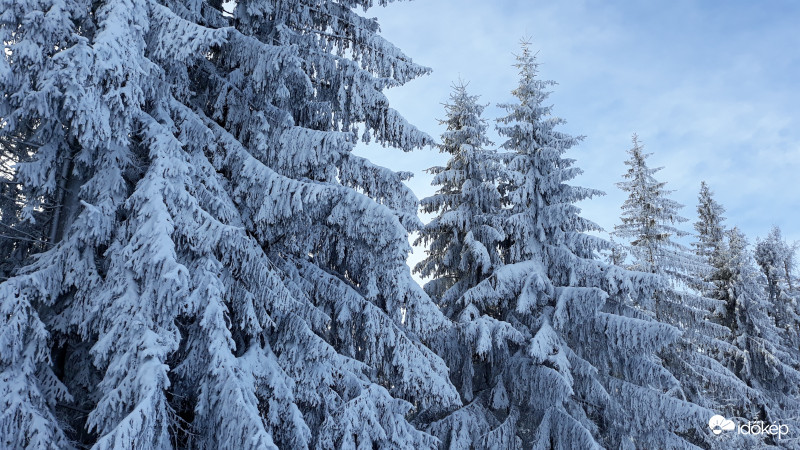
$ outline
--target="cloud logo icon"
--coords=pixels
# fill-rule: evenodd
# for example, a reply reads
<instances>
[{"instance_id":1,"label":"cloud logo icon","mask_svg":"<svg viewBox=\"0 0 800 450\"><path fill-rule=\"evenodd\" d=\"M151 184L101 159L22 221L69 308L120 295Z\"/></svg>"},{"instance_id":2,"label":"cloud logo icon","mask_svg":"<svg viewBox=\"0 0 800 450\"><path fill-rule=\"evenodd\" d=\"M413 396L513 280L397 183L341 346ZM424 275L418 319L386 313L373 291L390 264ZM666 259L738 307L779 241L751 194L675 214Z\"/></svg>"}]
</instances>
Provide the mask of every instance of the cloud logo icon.
<instances>
[{"instance_id":1,"label":"cloud logo icon","mask_svg":"<svg viewBox=\"0 0 800 450\"><path fill-rule=\"evenodd\" d=\"M725 419L722 415L715 415L709 419L709 427L716 436L722 433L722 431L731 431L735 429L735 424L730 420Z\"/></svg>"}]
</instances>

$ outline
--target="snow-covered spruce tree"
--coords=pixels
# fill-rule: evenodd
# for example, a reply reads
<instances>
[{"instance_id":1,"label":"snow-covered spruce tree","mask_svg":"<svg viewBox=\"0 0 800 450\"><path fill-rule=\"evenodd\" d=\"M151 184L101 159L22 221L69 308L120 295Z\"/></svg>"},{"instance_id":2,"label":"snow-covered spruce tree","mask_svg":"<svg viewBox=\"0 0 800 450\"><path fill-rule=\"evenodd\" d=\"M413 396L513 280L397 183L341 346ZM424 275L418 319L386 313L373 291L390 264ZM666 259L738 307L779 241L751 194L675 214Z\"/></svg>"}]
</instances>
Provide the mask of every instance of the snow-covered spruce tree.
<instances>
[{"instance_id":1,"label":"snow-covered spruce tree","mask_svg":"<svg viewBox=\"0 0 800 450\"><path fill-rule=\"evenodd\" d=\"M723 225L725 208L714 199L711 191L705 181L702 181L698 198L697 212L699 220L694 225L697 235L697 242L693 243L697 255L705 259L709 262L713 259L713 255L719 251L719 248L724 238L725 230L725 226Z\"/></svg>"},{"instance_id":2,"label":"snow-covered spruce tree","mask_svg":"<svg viewBox=\"0 0 800 450\"><path fill-rule=\"evenodd\" d=\"M695 249L695 253L705 265L707 269L703 277L704 284L702 294L706 297L725 302L724 308L721 304L710 316L710 320L724 325L733 330L735 326L736 316L736 302L732 299L729 291L737 270L745 270L732 268L731 264L737 266L744 263L744 247L738 248L739 239L744 239L737 232L733 234L728 234L723 223L725 219L722 215L725 211L724 207L717 202L707 184L703 181L699 192L697 209L698 221L694 224L696 241L691 244ZM725 240L732 240L730 244Z\"/></svg>"},{"instance_id":3,"label":"snow-covered spruce tree","mask_svg":"<svg viewBox=\"0 0 800 450\"><path fill-rule=\"evenodd\" d=\"M464 335L460 341L452 340L452 346L467 345L472 357L465 360L458 381L467 404L431 426L434 433L451 449L482 448L685 448L692 429L706 426L710 412L675 397L679 387L677 381L652 353L670 345L678 338L678 329L639 315L627 299L645 294L656 277L605 264L597 259L597 251L610 248L610 243L584 232L600 228L580 215L575 203L599 192L566 184L581 172L564 154L580 140L555 129L564 120L554 117L546 103L551 82L538 79L536 59L526 42L517 61L521 82L513 92L517 102L505 105L509 115L501 119L500 134L506 137L507 177L501 184L508 210L504 223L506 239L500 244L505 264L462 295L455 303L457 323Z\"/></svg>"},{"instance_id":4,"label":"snow-covered spruce tree","mask_svg":"<svg viewBox=\"0 0 800 450\"><path fill-rule=\"evenodd\" d=\"M432 280L425 285L425 290L447 313L451 310L449 306L467 290L486 278L501 264L498 243L503 240L500 221L501 207L497 183L500 177L500 163L495 150L485 149L491 143L486 136L487 124L481 116L484 107L476 102L478 97L468 94L465 83L454 85L449 104L445 104L446 118L440 122L447 127L438 146L440 151L452 155L445 167L434 167L428 170L434 175L432 184L439 187L436 194L420 201L422 213L437 213L431 222L421 229L416 245L425 245L428 256L416 266L415 271Z\"/></svg>"},{"instance_id":5,"label":"snow-covered spruce tree","mask_svg":"<svg viewBox=\"0 0 800 450\"><path fill-rule=\"evenodd\" d=\"M40 120L9 117L15 103L25 102L30 109L45 105L36 104L40 99L30 94L36 90L36 84L46 84L44 77L50 60L59 50L69 30L59 30L58 22L66 20L59 10L71 5L49 3L28 8L26 2L2 2L3 15L0 19L0 33L5 51L0 61L0 281L4 280L25 262L30 255L42 251L46 246L49 235L55 233L55 221L51 221L54 206L60 199L55 195L57 185L65 179L43 165L31 164L33 159L50 160L58 157L59 136L47 135L52 129ZM17 28L14 17L29 12L25 28ZM50 15L43 15L47 5L56 7ZM9 66L12 62L16 69L25 65L25 73L20 73ZM15 41L16 53L8 53L11 41ZM25 183L25 179L33 179L36 183Z\"/></svg>"},{"instance_id":6,"label":"snow-covered spruce tree","mask_svg":"<svg viewBox=\"0 0 800 450\"><path fill-rule=\"evenodd\" d=\"M623 176L625 180L616 185L629 194L622 207L621 224L615 227L614 235L627 240L632 267L658 276L661 281L657 287L646 295L636 299L636 308L659 322L670 324L680 329L683 333L676 346L660 352L666 366L680 381L680 396L726 417L746 417L757 393L740 380L727 366L726 362L739 356L739 350L733 345L729 329L711 318L724 310L725 302L700 295L695 289L703 291L712 287L701 278L711 271L698 256L674 239L689 234L677 228L676 224L687 221L680 214L681 205L668 197L671 192L665 188L666 183L657 180L653 175L662 168L649 168L646 161L651 154L645 153L635 134L632 148L628 152L630 157L625 163L630 167Z\"/></svg>"},{"instance_id":7,"label":"snow-covered spruce tree","mask_svg":"<svg viewBox=\"0 0 800 450\"><path fill-rule=\"evenodd\" d=\"M423 287L455 325L440 336L440 350L451 370L451 378L467 403L473 399L473 348L477 339L473 322L460 320L459 300L465 292L487 278L502 264L498 243L504 239L502 231L500 194L497 189L501 166L496 151L485 148L490 142L486 135L487 123L481 116L484 106L477 103L478 97L469 94L465 84L461 82L453 87L449 102L444 105L446 118L439 122L447 126L438 146L440 151L451 155L445 167L434 167L428 170L435 175L431 184L439 187L436 194L421 201L422 212L437 214L420 232L415 245L425 244L428 256L415 267L416 272L431 280ZM432 429L448 448L471 445L472 438L490 430L496 423L489 412L476 403L462 411L458 428L466 434L450 438L450 425L440 424Z\"/></svg>"},{"instance_id":8,"label":"snow-covered spruce tree","mask_svg":"<svg viewBox=\"0 0 800 450\"><path fill-rule=\"evenodd\" d=\"M800 363L797 352L785 338L783 331L776 326L771 313L776 309L766 294L764 277L756 268L752 256L748 250L746 238L736 227L725 233L727 240L720 243L720 275L717 280L719 298L727 303L727 319L724 323L731 329L735 344L741 351L739 358L729 362L729 368L733 371L759 394L748 419L788 425L792 431L800 428ZM773 440L769 443L781 445L785 443ZM792 443L797 444L796 438Z\"/></svg>"},{"instance_id":9,"label":"snow-covered spruce tree","mask_svg":"<svg viewBox=\"0 0 800 450\"><path fill-rule=\"evenodd\" d=\"M624 181L617 183L618 188L629 194L622 207L621 224L615 226L614 235L627 241L634 269L651 273L665 273L684 283L693 284L697 272L705 267L699 259L692 256L684 246L674 239L690 235L675 226L688 220L680 215L679 210L684 206L668 197L673 191L665 189L666 183L656 180L653 175L663 168L648 168L646 159L653 154L643 153L643 147L639 142L638 137L635 133L632 138L633 147L628 150L629 159L624 162L629 167L627 172L623 175Z\"/></svg>"},{"instance_id":10,"label":"snow-covered spruce tree","mask_svg":"<svg viewBox=\"0 0 800 450\"><path fill-rule=\"evenodd\" d=\"M720 254L725 231L723 215L726 209L713 198L713 194L706 183L702 180L698 200L697 210L698 220L694 225L697 241L692 243L695 248L695 253L710 270L702 279L707 283L714 284L714 280L718 277L718 273L721 269ZM702 293L712 298L716 298L713 293L713 286L708 286Z\"/></svg>"},{"instance_id":11,"label":"snow-covered spruce tree","mask_svg":"<svg viewBox=\"0 0 800 450\"><path fill-rule=\"evenodd\" d=\"M415 196L401 183L405 177L350 153L358 137L409 150L431 141L389 107L382 90L427 72L378 35L377 21L360 17L353 8L371 6L371 1L241 1L227 14L219 2L36 0L1 0L0 31L4 48L0 67L0 136L27 144L12 172L28 210L43 211L54 225L48 247L0 287L0 448L67 448L74 445L98 448L433 448L438 441L409 424L420 411L452 408L460 403L443 361L422 344L449 323L411 277L405 262L408 231L418 227Z\"/></svg>"},{"instance_id":12,"label":"snow-covered spruce tree","mask_svg":"<svg viewBox=\"0 0 800 450\"><path fill-rule=\"evenodd\" d=\"M782 236L780 228L774 226L766 238L757 240L755 248L755 259L763 274L766 279L766 293L768 300L772 306L770 310L775 323L781 330L781 334L791 343L790 345L796 352L800 353L800 304L798 298L797 286L793 282L793 274L795 262L796 245L789 245Z\"/></svg>"}]
</instances>

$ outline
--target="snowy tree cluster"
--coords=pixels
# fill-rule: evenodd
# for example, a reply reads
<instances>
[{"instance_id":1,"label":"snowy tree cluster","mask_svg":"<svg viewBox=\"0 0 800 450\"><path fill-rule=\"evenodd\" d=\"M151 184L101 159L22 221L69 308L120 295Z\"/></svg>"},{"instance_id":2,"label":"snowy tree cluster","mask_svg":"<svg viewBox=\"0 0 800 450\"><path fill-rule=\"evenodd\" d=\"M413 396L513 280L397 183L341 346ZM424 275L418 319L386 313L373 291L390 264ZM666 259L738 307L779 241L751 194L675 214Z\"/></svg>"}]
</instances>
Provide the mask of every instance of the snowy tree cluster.
<instances>
[{"instance_id":1,"label":"snowy tree cluster","mask_svg":"<svg viewBox=\"0 0 800 450\"><path fill-rule=\"evenodd\" d=\"M705 182L701 183L694 236L679 226L686 220L663 182L654 177L660 168L649 168L644 147L635 134L626 164L629 168L618 185L628 195L611 241L598 238L600 227L580 216L576 202L603 193L567 184L581 172L564 154L582 140L556 130L565 121L552 115L552 107L546 103L552 81L539 80L537 59L526 42L517 60L520 81L495 128L506 140L497 148L489 148L484 108L462 83L455 86L442 123L447 127L438 148L451 156L445 167L431 167L437 193L421 201L424 212L435 216L420 232L417 244L426 245L427 257L414 269L428 280L425 289L454 324L433 348L444 357L465 405L428 425L446 448L723 448L800 447L800 439L779 440L770 435L713 435L707 420L718 413L735 420L782 424L797 430L800 358L794 273L794 246L783 241L777 228L751 251L741 231L725 227L724 211ZM692 239L691 248L681 242Z\"/></svg>"},{"instance_id":2,"label":"snowy tree cluster","mask_svg":"<svg viewBox=\"0 0 800 450\"><path fill-rule=\"evenodd\" d=\"M620 188L628 194L613 241L600 238L601 227L582 216L576 203L603 193L569 184L582 172L568 154L582 139L565 133L547 100L554 82L540 79L536 55L526 42L516 60L519 82L494 125L482 116L485 107L463 82L455 85L444 112L445 132L437 141L408 123L389 103L383 92L429 72L380 35L377 20L364 17L373 0L245 0L236 2L151 0L0 0L0 406L0 449L114 448L519 449L800 447L799 437L716 435L706 425L712 415L785 424L800 433L800 293L795 272L795 245L786 242L777 228L751 248L742 233L724 225L724 209L702 183L694 236L678 227L684 220L636 136ZM357 143L370 141L408 151L432 145L451 157L445 166L430 168L437 194L419 201L404 183L412 174L376 165L352 152ZM419 287L406 263L412 231L428 255L415 269L427 282ZM504 141L496 149L487 136L492 125ZM435 216L427 225L420 221L417 209ZM680 241L694 237L693 250Z\"/></svg>"},{"instance_id":3,"label":"snowy tree cluster","mask_svg":"<svg viewBox=\"0 0 800 450\"><path fill-rule=\"evenodd\" d=\"M653 176L661 169L648 167L643 147L636 135L620 188L628 195L612 242L599 237L600 227L581 216L576 202L603 193L569 184L581 172L565 154L582 140L556 130L565 121L553 115L547 100L552 82L539 79L537 59L525 42L516 64L521 79L495 128L505 140L497 149L490 148L482 105L459 83L446 106L440 150L452 155L446 166L431 168L438 191L422 201L423 211L435 216L420 232L418 243L427 247L427 257L414 269L428 280L424 288L455 324L433 348L444 357L465 405L428 426L445 448L744 448L764 445L797 446L798 440L777 442L773 437L731 435L716 437L706 424L713 415L795 425L800 349L793 341L798 325L777 322L767 295L786 306L780 316L793 318L798 310L791 294L793 248L777 236L764 241L764 272L773 285L762 281L740 232L724 228L723 209L703 182L700 193L694 251L680 242L691 235L681 229L680 204L669 198L670 190Z\"/></svg>"}]
</instances>

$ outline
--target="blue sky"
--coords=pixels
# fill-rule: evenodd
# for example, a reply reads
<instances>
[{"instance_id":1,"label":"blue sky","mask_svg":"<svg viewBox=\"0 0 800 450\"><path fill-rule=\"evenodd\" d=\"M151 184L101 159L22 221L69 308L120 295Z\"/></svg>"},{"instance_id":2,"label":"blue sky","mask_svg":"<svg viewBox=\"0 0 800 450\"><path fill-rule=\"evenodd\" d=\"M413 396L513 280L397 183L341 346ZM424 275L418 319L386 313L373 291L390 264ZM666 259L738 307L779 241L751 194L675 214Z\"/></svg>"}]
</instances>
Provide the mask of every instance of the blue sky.
<instances>
[{"instance_id":1,"label":"blue sky","mask_svg":"<svg viewBox=\"0 0 800 450\"><path fill-rule=\"evenodd\" d=\"M573 183L603 190L608 195L580 203L586 217L611 230L617 221L624 196L613 184L621 180L632 133L637 132L649 153L651 167L665 166L657 176L675 191L672 197L686 205L682 214L691 220L683 226L691 232L700 181L705 179L727 211L727 225L740 227L751 241L766 235L773 224L780 226L789 240L800 240L800 198L797 187L800 174L800 81L800 1L621 1L575 0L552 2L497 0L491 2L472 0L420 0L371 9L366 15L379 17L384 36L416 61L433 69L433 73L387 92L392 103L408 120L437 138L443 130L438 123L453 82L461 78L469 82L469 90L488 105L484 116L491 122L503 113L493 105L511 100L510 92L517 84L517 74L512 65L522 37L528 37L538 53L542 78L558 81L550 98L555 114L567 120L561 130L587 138L568 154L586 172ZM372 146L359 150L378 163L417 174L409 184L421 199L435 191L423 169L447 161L432 148L408 154ZM418 249L411 262L422 257Z\"/></svg>"}]
</instances>

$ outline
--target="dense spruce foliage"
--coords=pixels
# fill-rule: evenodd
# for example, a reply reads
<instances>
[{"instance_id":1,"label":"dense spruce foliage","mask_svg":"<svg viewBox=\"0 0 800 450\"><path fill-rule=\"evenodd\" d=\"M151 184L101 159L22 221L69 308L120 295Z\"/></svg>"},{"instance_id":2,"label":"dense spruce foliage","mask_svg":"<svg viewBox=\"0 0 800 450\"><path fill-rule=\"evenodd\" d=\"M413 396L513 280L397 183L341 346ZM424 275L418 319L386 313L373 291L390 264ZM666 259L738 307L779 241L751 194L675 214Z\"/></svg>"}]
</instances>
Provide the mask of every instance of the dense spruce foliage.
<instances>
[{"instance_id":1,"label":"dense spruce foliage","mask_svg":"<svg viewBox=\"0 0 800 450\"><path fill-rule=\"evenodd\" d=\"M625 162L629 167L618 187L629 194L622 208L622 223L615 228L616 236L629 240L630 266L659 276L662 280L661 286L637 301L637 309L658 321L678 327L682 333L676 345L660 355L665 364L680 382L677 386L680 397L729 417L746 417L756 392L727 368L724 361L737 357L737 350L732 341L729 329L710 319L715 310L724 308L723 302L703 295L712 285L704 280L712 269L703 257L714 249L714 233L719 234L712 226L704 227L714 231L700 237L697 255L676 240L689 234L676 226L688 220L680 215L679 210L682 206L670 198L664 182L657 180L653 175L662 168L650 168L646 160L651 154L645 153L638 137L633 135L633 147L628 151L630 158ZM717 215L706 220L718 225L722 218ZM705 204L701 191L701 207Z\"/></svg>"},{"instance_id":2,"label":"dense spruce foliage","mask_svg":"<svg viewBox=\"0 0 800 450\"><path fill-rule=\"evenodd\" d=\"M380 35L377 20L364 17L373 0L245 0L236 2L153 0L0 0L0 414L0 448L18 449L224 449L501 449L800 448L800 288L796 274L796 244L787 242L777 227L752 246L736 226L730 229L709 185L701 182L693 234L683 229L684 217L635 134L620 189L627 194L618 224L609 236L576 206L603 192L571 184L582 173L572 155L583 139L566 133L548 98L555 82L541 79L535 51L524 41L515 65L519 78L499 119L484 118L485 107L463 82L454 85L443 112L438 142L392 109L384 92L429 72ZM444 166L429 168L437 193L420 201L404 182L414 174L376 165L353 151L360 141L411 151L432 145L450 158ZM786 426L786 435L714 430L708 420L719 414L739 425L750 421ZM413 270L424 280L420 287L406 263L412 231L426 256ZM497 148L489 139L493 125L502 142ZM423 225L417 209L433 218Z\"/></svg>"},{"instance_id":3,"label":"dense spruce foliage","mask_svg":"<svg viewBox=\"0 0 800 450\"><path fill-rule=\"evenodd\" d=\"M520 78L513 103L503 104L508 114L499 120L498 131L506 140L501 147L502 170L497 185L504 209L481 210L481 222L470 226L499 225L501 232L489 234L493 247L484 251L487 241L481 242L480 253L492 272L473 270L470 275L455 279L465 284L443 292L438 286L453 285L451 271L428 271L433 279L426 285L461 332L448 338L442 352L450 356L452 377L466 404L430 427L450 449L487 448L665 448L689 445L690 431L704 422L711 412L677 397L678 383L655 356L656 351L669 349L680 334L676 328L644 316L634 308L634 300L651 293L660 280L651 274L628 270L603 263L596 256L612 244L589 233L600 228L580 215L575 203L600 192L567 184L581 172L564 154L581 141L556 129L565 121L552 115L552 107L546 104L552 82L539 79L538 64L528 44L524 44L516 64ZM468 234L471 228L442 228L463 209L463 195L477 184L472 178L449 176L443 189L422 203L436 203L438 214L425 231L427 240L434 243L421 267L447 267L458 253L443 252L440 244ZM467 120L449 124L444 142L457 131L465 135L476 131L477 111ZM461 145L458 151L445 148L452 155L448 169L472 157L473 145ZM487 253L499 249L503 261L499 266ZM487 185L481 192L494 199L494 191ZM485 154L485 168L496 164ZM490 178L477 179L483 186ZM474 274L487 274L482 280Z\"/></svg>"},{"instance_id":4,"label":"dense spruce foliage","mask_svg":"<svg viewBox=\"0 0 800 450\"><path fill-rule=\"evenodd\" d=\"M0 2L0 33L7 53L0 61L0 107L3 178L3 232L0 332L0 446L4 448L310 448L435 448L438 440L411 424L417 414L461 405L444 362L422 343L450 324L413 280L405 263L409 231L419 227L416 198L402 182L407 177L351 153L359 138L411 151L432 141L389 107L382 90L428 72L379 35L377 22L355 13L355 7L369 8L373 2L252 0L223 6L218 2L7 0Z\"/></svg>"},{"instance_id":5,"label":"dense spruce foliage","mask_svg":"<svg viewBox=\"0 0 800 450\"><path fill-rule=\"evenodd\" d=\"M455 87L449 102L445 105L446 119L441 121L447 128L438 146L440 151L452 155L445 167L434 167L428 170L434 175L432 183L440 187L436 195L421 200L421 212L437 214L421 231L415 245L425 244L428 256L414 268L421 276L432 279L424 286L429 295L440 300L440 307L452 314L452 304L467 290L486 278L502 263L498 244L503 240L501 200L497 185L501 177L501 164L496 151L484 147L492 144L486 136L488 125L481 116L484 107L477 103L477 96L470 96L463 82Z\"/></svg>"}]
</instances>

